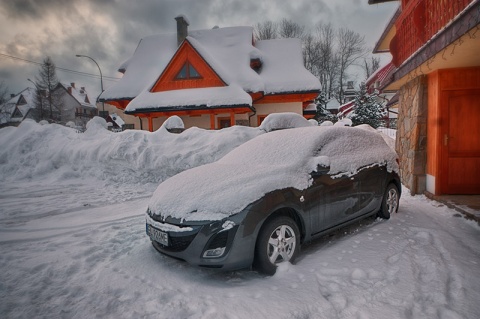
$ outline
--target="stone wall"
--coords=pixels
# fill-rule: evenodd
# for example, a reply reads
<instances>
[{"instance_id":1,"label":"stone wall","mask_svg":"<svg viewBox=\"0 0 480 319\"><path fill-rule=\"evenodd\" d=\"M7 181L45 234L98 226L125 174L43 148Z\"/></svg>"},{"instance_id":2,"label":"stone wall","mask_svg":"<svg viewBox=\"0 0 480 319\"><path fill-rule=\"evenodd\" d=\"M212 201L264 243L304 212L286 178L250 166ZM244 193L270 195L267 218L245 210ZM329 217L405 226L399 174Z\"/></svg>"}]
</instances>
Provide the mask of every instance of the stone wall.
<instances>
[{"instance_id":1,"label":"stone wall","mask_svg":"<svg viewBox=\"0 0 480 319\"><path fill-rule=\"evenodd\" d=\"M427 76L419 76L402 86L399 92L399 111L397 127L397 131L396 150L400 159L400 174L402 182L410 191L411 194L423 194L426 188L426 162L427 140L427 105L428 101L427 94Z\"/></svg>"}]
</instances>

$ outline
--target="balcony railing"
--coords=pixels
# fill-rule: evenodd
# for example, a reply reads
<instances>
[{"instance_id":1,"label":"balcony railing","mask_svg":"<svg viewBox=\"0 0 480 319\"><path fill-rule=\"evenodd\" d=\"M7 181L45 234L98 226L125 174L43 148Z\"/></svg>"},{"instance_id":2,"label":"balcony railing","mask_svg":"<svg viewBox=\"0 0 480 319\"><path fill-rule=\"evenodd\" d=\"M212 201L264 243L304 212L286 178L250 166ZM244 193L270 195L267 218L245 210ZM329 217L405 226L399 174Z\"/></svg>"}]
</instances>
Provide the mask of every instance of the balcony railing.
<instances>
[{"instance_id":1,"label":"balcony railing","mask_svg":"<svg viewBox=\"0 0 480 319\"><path fill-rule=\"evenodd\" d=\"M474 0L404 0L402 3L402 12L395 23L396 27L396 35L394 40L391 45L391 50L393 54L393 61L396 66L400 65L411 56L419 49L430 39L446 26Z\"/></svg>"}]
</instances>

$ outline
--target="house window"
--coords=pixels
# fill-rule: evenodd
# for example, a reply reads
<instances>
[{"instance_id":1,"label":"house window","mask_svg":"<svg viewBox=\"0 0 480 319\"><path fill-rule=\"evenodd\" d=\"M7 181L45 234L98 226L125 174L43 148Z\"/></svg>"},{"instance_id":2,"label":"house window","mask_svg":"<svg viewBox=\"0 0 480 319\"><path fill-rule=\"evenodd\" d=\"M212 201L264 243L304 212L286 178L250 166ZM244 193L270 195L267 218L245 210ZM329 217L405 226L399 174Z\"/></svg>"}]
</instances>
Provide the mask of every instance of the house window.
<instances>
[{"instance_id":1,"label":"house window","mask_svg":"<svg viewBox=\"0 0 480 319\"><path fill-rule=\"evenodd\" d=\"M191 79L196 79L201 78L201 77L197 70L187 61L182 67L178 74L177 74L175 78L178 80Z\"/></svg>"},{"instance_id":2,"label":"house window","mask_svg":"<svg viewBox=\"0 0 480 319\"><path fill-rule=\"evenodd\" d=\"M258 115L257 118L257 126L260 126L263 121L267 116L268 115Z\"/></svg>"},{"instance_id":3,"label":"house window","mask_svg":"<svg viewBox=\"0 0 480 319\"><path fill-rule=\"evenodd\" d=\"M216 120L218 120L218 129L221 129L226 128L231 126L231 124L230 117L220 117Z\"/></svg>"}]
</instances>

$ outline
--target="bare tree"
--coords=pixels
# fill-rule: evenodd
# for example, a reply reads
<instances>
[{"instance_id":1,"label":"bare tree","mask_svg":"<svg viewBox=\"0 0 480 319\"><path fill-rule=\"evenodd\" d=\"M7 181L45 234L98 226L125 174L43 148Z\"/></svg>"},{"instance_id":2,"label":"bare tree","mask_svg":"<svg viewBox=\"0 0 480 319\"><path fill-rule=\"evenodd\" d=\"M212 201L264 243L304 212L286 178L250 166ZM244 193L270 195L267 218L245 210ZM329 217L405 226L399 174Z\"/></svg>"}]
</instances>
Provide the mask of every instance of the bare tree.
<instances>
[{"instance_id":1,"label":"bare tree","mask_svg":"<svg viewBox=\"0 0 480 319\"><path fill-rule=\"evenodd\" d=\"M256 40L263 40L274 39L278 37L278 25L275 23L271 21L266 21L262 23L257 23L254 28L254 35Z\"/></svg>"},{"instance_id":2,"label":"bare tree","mask_svg":"<svg viewBox=\"0 0 480 319\"><path fill-rule=\"evenodd\" d=\"M366 54L366 50L364 36L362 36L356 32L345 28L340 28L337 33L337 42L338 40L337 56L339 69L338 72L338 99L340 103L344 103L344 95L343 84L346 77L346 73L347 69Z\"/></svg>"},{"instance_id":3,"label":"bare tree","mask_svg":"<svg viewBox=\"0 0 480 319\"><path fill-rule=\"evenodd\" d=\"M321 57L320 44L318 40L315 36L311 34L306 34L303 40L303 55L305 68L306 68L313 74L319 78L320 70L319 66Z\"/></svg>"},{"instance_id":4,"label":"bare tree","mask_svg":"<svg viewBox=\"0 0 480 319\"><path fill-rule=\"evenodd\" d=\"M335 54L335 32L331 24L323 24L321 23L316 25L316 34L319 42L320 58L319 68L320 70L318 77L326 94L326 98L330 99L334 90L334 86L337 78L339 70L337 58L337 54Z\"/></svg>"},{"instance_id":5,"label":"bare tree","mask_svg":"<svg viewBox=\"0 0 480 319\"><path fill-rule=\"evenodd\" d=\"M284 18L280 23L279 26L279 36L282 38L296 38L303 39L305 35L305 27L300 25L294 21L290 20Z\"/></svg>"},{"instance_id":6,"label":"bare tree","mask_svg":"<svg viewBox=\"0 0 480 319\"><path fill-rule=\"evenodd\" d=\"M3 80L0 83L0 105L4 104L8 99L9 98L8 93L8 88Z\"/></svg>"},{"instance_id":7,"label":"bare tree","mask_svg":"<svg viewBox=\"0 0 480 319\"><path fill-rule=\"evenodd\" d=\"M0 83L0 125L7 123L9 112L6 105L4 105L9 99L8 91L8 87L6 86L4 81L2 80Z\"/></svg>"},{"instance_id":8,"label":"bare tree","mask_svg":"<svg viewBox=\"0 0 480 319\"><path fill-rule=\"evenodd\" d=\"M367 51L365 44L364 37L354 31L344 28L336 30L331 24L318 23L313 31L306 31L304 26L287 19L283 19L279 24L269 21L262 23L258 23L255 27L255 36L257 40L294 37L302 39L304 64L307 69L318 78L322 86L322 93L326 101L335 96L340 103L344 103L344 96L343 85L346 81L349 68L356 63L359 59L364 58ZM368 72L373 72L378 66L379 61L378 58L372 58L371 62L364 61L368 68Z\"/></svg>"},{"instance_id":9,"label":"bare tree","mask_svg":"<svg viewBox=\"0 0 480 319\"><path fill-rule=\"evenodd\" d=\"M367 79L379 68L380 64L380 58L378 57L374 57L372 56L370 60L364 58L364 63L363 68L365 72L366 78Z\"/></svg>"},{"instance_id":10,"label":"bare tree","mask_svg":"<svg viewBox=\"0 0 480 319\"><path fill-rule=\"evenodd\" d=\"M40 117L40 119L47 119L51 121L60 121L62 108L63 105L62 96L64 92L61 90L57 90L59 83L56 73L56 69L55 65L51 59L48 57L44 59L43 63L40 67L38 76L35 77L36 93L35 102L35 106Z\"/></svg>"}]
</instances>

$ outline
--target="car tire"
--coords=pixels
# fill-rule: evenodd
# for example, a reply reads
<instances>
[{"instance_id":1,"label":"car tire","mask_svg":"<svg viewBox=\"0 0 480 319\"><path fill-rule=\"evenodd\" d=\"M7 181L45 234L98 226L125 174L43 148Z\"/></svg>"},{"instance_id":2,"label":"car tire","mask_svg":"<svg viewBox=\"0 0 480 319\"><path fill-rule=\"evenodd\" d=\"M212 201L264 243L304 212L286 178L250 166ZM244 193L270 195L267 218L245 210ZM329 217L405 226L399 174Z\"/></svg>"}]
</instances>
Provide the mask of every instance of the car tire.
<instances>
[{"instance_id":1,"label":"car tire","mask_svg":"<svg viewBox=\"0 0 480 319\"><path fill-rule=\"evenodd\" d=\"M269 220L266 223L262 228L257 239L254 262L254 269L261 273L268 275L273 275L276 271L277 265L282 262L293 262L299 253L300 247L300 232L298 226L290 217L280 216Z\"/></svg>"},{"instance_id":2,"label":"car tire","mask_svg":"<svg viewBox=\"0 0 480 319\"><path fill-rule=\"evenodd\" d=\"M384 194L380 210L378 213L378 217L385 219L389 219L391 215L392 214L397 212L398 211L399 203L399 198L400 196L399 191L396 185L392 183L390 184L389 184Z\"/></svg>"}]
</instances>

